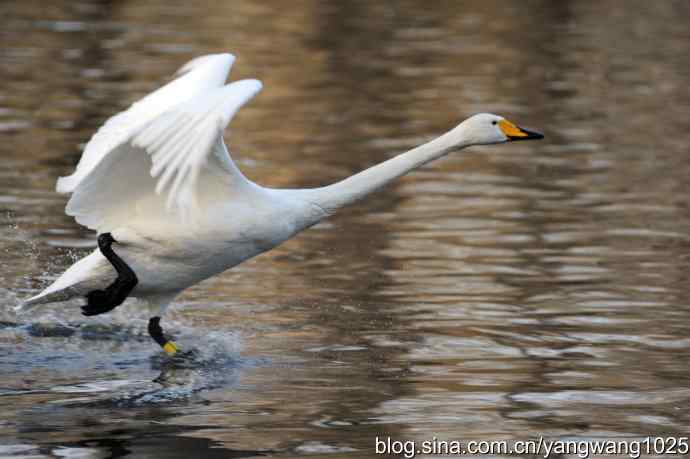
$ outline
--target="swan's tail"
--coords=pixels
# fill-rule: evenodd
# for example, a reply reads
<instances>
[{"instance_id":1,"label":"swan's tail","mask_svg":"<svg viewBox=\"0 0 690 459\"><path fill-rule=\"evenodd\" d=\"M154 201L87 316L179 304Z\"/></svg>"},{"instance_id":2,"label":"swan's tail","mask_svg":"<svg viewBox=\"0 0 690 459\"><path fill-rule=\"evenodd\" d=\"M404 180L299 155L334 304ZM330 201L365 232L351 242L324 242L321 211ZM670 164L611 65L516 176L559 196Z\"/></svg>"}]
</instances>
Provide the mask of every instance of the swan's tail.
<instances>
[{"instance_id":1,"label":"swan's tail","mask_svg":"<svg viewBox=\"0 0 690 459\"><path fill-rule=\"evenodd\" d=\"M84 296L87 292L107 286L115 277L114 271L98 249L75 263L54 282L39 294L25 300L14 309L20 313L32 309L36 306L49 303L65 301L78 296Z\"/></svg>"},{"instance_id":2,"label":"swan's tail","mask_svg":"<svg viewBox=\"0 0 690 459\"><path fill-rule=\"evenodd\" d=\"M30 310L37 306L50 303L65 301L79 295L73 288L69 287L57 290L51 290L54 284L39 294L27 299L23 300L19 305L14 308L16 312L25 312Z\"/></svg>"}]
</instances>

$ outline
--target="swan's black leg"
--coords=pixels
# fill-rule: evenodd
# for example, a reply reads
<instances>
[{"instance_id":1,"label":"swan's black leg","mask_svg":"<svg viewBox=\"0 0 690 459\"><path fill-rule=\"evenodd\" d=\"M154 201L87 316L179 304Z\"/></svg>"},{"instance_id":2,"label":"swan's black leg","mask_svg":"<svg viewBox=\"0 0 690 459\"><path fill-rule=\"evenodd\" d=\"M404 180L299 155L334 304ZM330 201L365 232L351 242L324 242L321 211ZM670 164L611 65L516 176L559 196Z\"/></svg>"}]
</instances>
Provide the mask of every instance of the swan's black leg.
<instances>
[{"instance_id":1,"label":"swan's black leg","mask_svg":"<svg viewBox=\"0 0 690 459\"><path fill-rule=\"evenodd\" d=\"M127 297L138 283L137 277L133 270L112 250L112 243L116 242L110 233L104 233L98 236L98 245L101 252L117 271L118 276L116 280L103 290L96 290L89 292L86 296L87 300L87 304L81 308L84 316L92 316L108 312L123 303Z\"/></svg>"},{"instance_id":2,"label":"swan's black leg","mask_svg":"<svg viewBox=\"0 0 690 459\"><path fill-rule=\"evenodd\" d=\"M164 336L163 331L160 325L160 317L153 317L149 320L148 327L148 331L150 335L163 349L167 354L172 355L176 354L178 350L177 345L173 341L169 340Z\"/></svg>"}]
</instances>

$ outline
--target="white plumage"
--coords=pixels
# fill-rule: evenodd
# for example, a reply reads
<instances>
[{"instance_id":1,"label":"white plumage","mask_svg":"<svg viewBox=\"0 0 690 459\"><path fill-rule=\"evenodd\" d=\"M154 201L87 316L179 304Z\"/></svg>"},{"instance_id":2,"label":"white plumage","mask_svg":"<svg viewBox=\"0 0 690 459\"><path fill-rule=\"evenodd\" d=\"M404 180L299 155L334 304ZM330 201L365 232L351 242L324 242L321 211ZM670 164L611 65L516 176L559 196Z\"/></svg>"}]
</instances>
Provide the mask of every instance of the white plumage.
<instances>
[{"instance_id":1,"label":"white plumage","mask_svg":"<svg viewBox=\"0 0 690 459\"><path fill-rule=\"evenodd\" d=\"M264 188L248 180L233 162L223 140L223 132L240 107L260 91L261 83L255 79L224 84L235 58L228 53L198 57L185 65L177 72L177 78L106 121L89 142L74 173L57 181L57 192L72 193L65 211L79 223L100 233L110 232L117 241L112 248L136 272L138 283L130 295L147 301L159 314L183 289L274 247L297 233L409 171L450 152L470 145L496 143L528 138L538 138L538 134L522 130L499 116L487 114L475 115L441 137L333 185L308 190L281 190ZM97 249L71 267L43 292L25 301L23 307L64 300L106 287L116 278L116 271Z\"/></svg>"}]
</instances>

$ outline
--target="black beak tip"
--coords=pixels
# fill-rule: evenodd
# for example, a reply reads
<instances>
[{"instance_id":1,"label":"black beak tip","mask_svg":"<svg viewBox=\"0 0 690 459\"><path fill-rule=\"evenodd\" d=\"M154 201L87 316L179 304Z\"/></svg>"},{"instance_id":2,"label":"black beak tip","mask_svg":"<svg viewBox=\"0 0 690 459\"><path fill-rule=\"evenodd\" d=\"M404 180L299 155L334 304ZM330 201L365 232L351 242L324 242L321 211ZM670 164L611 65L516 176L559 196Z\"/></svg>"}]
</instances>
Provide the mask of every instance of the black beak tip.
<instances>
[{"instance_id":1,"label":"black beak tip","mask_svg":"<svg viewBox=\"0 0 690 459\"><path fill-rule=\"evenodd\" d=\"M508 138L513 141L524 140L536 140L543 139L544 135L540 133L535 131L531 131L526 129L520 128L521 132L528 135L524 136L520 136L510 137Z\"/></svg>"}]
</instances>

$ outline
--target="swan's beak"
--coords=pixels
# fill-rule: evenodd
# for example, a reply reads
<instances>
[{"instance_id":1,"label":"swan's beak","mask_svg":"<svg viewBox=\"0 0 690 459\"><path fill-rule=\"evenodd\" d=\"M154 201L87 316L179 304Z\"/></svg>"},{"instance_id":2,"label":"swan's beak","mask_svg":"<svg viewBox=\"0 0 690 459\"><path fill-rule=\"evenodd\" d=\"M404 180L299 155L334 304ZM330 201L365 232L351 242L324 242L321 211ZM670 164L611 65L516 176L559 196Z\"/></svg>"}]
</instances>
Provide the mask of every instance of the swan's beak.
<instances>
[{"instance_id":1,"label":"swan's beak","mask_svg":"<svg viewBox=\"0 0 690 459\"><path fill-rule=\"evenodd\" d=\"M544 138L543 134L537 132L531 131L521 128L507 120L503 119L498 124L503 133L505 134L509 141L540 139Z\"/></svg>"}]
</instances>

